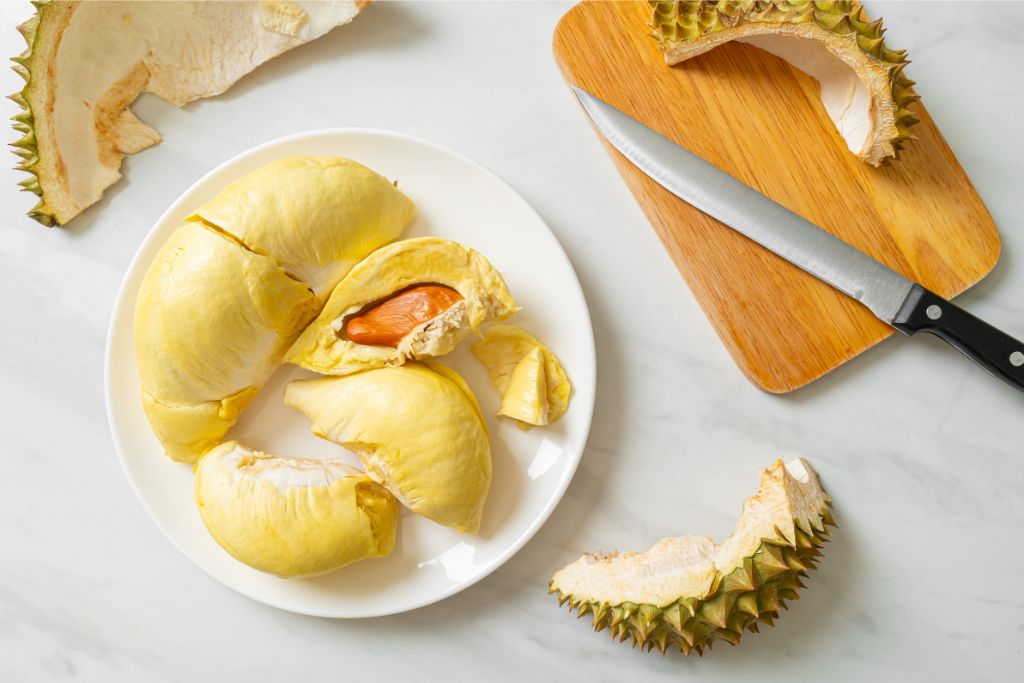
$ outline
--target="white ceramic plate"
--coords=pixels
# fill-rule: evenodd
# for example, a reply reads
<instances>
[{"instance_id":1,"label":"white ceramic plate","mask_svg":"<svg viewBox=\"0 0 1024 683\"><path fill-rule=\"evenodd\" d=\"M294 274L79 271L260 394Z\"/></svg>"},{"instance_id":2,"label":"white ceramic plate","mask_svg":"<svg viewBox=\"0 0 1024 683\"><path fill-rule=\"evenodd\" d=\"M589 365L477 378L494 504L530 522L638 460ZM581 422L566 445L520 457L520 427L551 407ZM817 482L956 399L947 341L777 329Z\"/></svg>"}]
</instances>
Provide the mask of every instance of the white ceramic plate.
<instances>
[{"instance_id":1,"label":"white ceramic plate","mask_svg":"<svg viewBox=\"0 0 1024 683\"><path fill-rule=\"evenodd\" d=\"M214 578L245 595L280 609L326 617L365 617L397 613L429 604L467 588L503 564L536 533L563 495L577 467L589 430L595 395L595 360L592 328L585 300L569 260L544 222L519 194L482 166L445 148L403 134L369 129L338 129L305 133L272 141L231 159L194 184L161 217L133 259L117 297L109 331L106 362L106 399L113 438L128 479L151 517L177 548ZM338 155L355 159L393 180L417 203L417 215L406 236L435 235L456 240L479 250L502 272L522 311L511 320L541 338L559 357L575 387L567 414L553 426L522 432L506 419L488 418L493 448L493 480L479 535L463 535L402 510L396 547L389 557L359 562L320 578L285 580L253 570L230 557L207 534L194 505L192 467L166 459L141 409L133 336L133 310L141 279L161 244L187 215L231 181L275 159L292 155ZM353 457L340 448L312 436L306 416L283 405L282 389L290 379L313 375L292 366L281 367L228 435L270 453L318 457ZM466 378L487 416L495 414L499 401L482 368L468 350L468 342L443 360Z\"/></svg>"}]
</instances>

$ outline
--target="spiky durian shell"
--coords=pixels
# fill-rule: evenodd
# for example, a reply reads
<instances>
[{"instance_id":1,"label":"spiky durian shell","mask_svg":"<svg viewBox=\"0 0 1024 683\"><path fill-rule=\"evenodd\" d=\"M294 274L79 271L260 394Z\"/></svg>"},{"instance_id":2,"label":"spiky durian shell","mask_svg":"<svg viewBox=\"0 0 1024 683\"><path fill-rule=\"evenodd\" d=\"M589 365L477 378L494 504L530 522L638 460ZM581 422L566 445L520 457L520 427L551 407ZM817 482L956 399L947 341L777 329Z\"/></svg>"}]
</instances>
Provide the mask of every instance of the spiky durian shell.
<instances>
[{"instance_id":1,"label":"spiky durian shell","mask_svg":"<svg viewBox=\"0 0 1024 683\"><path fill-rule=\"evenodd\" d=\"M57 221L53 211L47 206L43 195L37 170L39 155L34 125L32 103L29 95L31 79L30 66L40 23L52 4L51 0L32 0L37 14L17 28L27 43L26 49L18 56L11 59L14 63L13 70L21 76L26 82L23 90L8 97L21 107L22 111L12 117L14 129L23 136L10 145L15 154L22 159L15 169L27 172L31 176L18 183L22 188L39 196L40 200L27 215L47 227L55 225Z\"/></svg>"},{"instance_id":2,"label":"spiky durian shell","mask_svg":"<svg viewBox=\"0 0 1024 683\"><path fill-rule=\"evenodd\" d=\"M670 1L648 0L653 9L651 27L663 50L743 24L757 23L792 24L813 24L829 34L848 40L873 62L887 70L893 108L894 130L880 159L864 159L875 166L889 159L898 159L905 142L916 137L907 130L920 120L907 108L920 98L913 90L914 83L902 72L908 63L905 50L893 50L884 44L882 20L866 21L861 3L852 1L813 2L809 0L699 0L678 0Z\"/></svg>"},{"instance_id":3,"label":"spiky durian shell","mask_svg":"<svg viewBox=\"0 0 1024 683\"><path fill-rule=\"evenodd\" d=\"M831 535L827 525L836 526L827 508L820 516L818 523L807 528L795 527L792 543L776 528L773 538L764 538L753 554L743 559L743 564L717 580L708 594L701 598L684 596L666 605L625 602L616 605L579 599L557 590L552 579L548 593L557 593L560 606L568 602L570 611L577 610L579 618L591 614L595 631L609 629L613 638L621 642L631 640L634 648L638 646L648 651L657 648L663 655L674 645L685 655L695 652L700 655L718 639L736 645L745 631L758 632L760 622L771 626L781 610L787 609L786 600L799 600L797 590L804 587L802 580L822 556L821 548Z\"/></svg>"},{"instance_id":4,"label":"spiky durian shell","mask_svg":"<svg viewBox=\"0 0 1024 683\"><path fill-rule=\"evenodd\" d=\"M92 93L98 97L77 96L72 100L87 111L73 117L81 134L93 133L97 148L85 178L90 182L77 197L72 191L77 175L58 145L57 125L58 91L63 91L57 81L58 54L78 13L111 12L98 26L108 28L114 37L96 34L98 27L86 27L95 44L109 45L111 54L134 41L125 36L126 27L134 25L132 12L153 7L155 11L177 10L182 3L125 2L84 2L80 0L33 0L36 15L19 27L28 48L14 60L14 70L27 81L21 91L9 97L23 109L14 119L14 128L23 136L11 145L22 160L17 168L31 175L19 184L41 198L28 216L47 226L66 223L102 197L104 190L117 180L124 155L135 153L160 141L160 134L136 118L129 108L139 94L147 91L179 107L195 99L217 95L233 85L243 75L285 51L316 38L337 25L348 23L367 3L363 0L341 0L307 4L301 10L320 20L298 19L294 14L296 5L286 0L257 3L195 3L188 16L199 24L184 26L186 40L163 40L146 44L135 62L123 58L118 65L127 70L119 74L106 73L106 59L94 69L95 60L87 56L66 60L94 74L117 76L102 92ZM223 34L223 13L236 11L255 20L241 23L242 29ZM196 37L197 33L224 51L217 54ZM179 28L172 24L161 28L169 34ZM276 36L272 42L262 40L267 35ZM138 41L144 32L136 31Z\"/></svg>"}]
</instances>

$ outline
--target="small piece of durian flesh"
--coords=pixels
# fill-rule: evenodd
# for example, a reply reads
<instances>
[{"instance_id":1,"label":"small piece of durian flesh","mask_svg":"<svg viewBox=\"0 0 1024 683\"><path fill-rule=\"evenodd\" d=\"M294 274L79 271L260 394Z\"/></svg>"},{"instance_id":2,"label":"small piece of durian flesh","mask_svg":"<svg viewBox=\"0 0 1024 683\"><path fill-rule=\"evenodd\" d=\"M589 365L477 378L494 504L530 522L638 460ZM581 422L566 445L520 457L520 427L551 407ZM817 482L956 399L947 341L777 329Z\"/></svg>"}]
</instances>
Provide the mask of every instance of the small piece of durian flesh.
<instances>
[{"instance_id":1,"label":"small piece of durian flesh","mask_svg":"<svg viewBox=\"0 0 1024 683\"><path fill-rule=\"evenodd\" d=\"M540 347L534 347L516 366L509 378L509 382L498 414L519 420L521 428L528 429L529 425L546 426L549 420L549 406L545 376L543 352Z\"/></svg>"},{"instance_id":2,"label":"small piece of durian flesh","mask_svg":"<svg viewBox=\"0 0 1024 683\"><path fill-rule=\"evenodd\" d=\"M492 383L502 397L502 405L497 413L520 421L521 428L530 425L543 426L557 421L567 409L571 394L571 383L554 354L534 337L520 328L505 324L496 324L489 327L472 347L472 352L487 370Z\"/></svg>"}]
</instances>

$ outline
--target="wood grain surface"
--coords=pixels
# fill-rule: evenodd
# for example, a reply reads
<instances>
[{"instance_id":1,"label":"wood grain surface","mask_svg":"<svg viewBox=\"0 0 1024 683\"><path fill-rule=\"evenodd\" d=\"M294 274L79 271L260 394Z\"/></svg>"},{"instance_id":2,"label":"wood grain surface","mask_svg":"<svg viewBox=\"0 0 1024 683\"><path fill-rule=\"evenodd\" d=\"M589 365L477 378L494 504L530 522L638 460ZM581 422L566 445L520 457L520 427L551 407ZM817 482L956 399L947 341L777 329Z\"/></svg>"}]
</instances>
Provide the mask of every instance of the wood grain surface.
<instances>
[{"instance_id":1,"label":"wood grain surface","mask_svg":"<svg viewBox=\"0 0 1024 683\"><path fill-rule=\"evenodd\" d=\"M901 160L876 169L860 161L848 149L820 104L817 82L780 59L747 45L730 43L680 65L668 67L648 27L649 9L646 2L595 2L583 2L565 14L554 34L554 52L565 79L596 95L813 222L945 297L955 296L978 281L994 267L1000 251L999 235L984 205L920 101L912 106L922 121L911 129L920 139L909 142ZM887 337L893 331L858 304L670 194L606 145L625 181L742 372L758 387L775 393L788 392L809 383Z\"/></svg>"}]
</instances>

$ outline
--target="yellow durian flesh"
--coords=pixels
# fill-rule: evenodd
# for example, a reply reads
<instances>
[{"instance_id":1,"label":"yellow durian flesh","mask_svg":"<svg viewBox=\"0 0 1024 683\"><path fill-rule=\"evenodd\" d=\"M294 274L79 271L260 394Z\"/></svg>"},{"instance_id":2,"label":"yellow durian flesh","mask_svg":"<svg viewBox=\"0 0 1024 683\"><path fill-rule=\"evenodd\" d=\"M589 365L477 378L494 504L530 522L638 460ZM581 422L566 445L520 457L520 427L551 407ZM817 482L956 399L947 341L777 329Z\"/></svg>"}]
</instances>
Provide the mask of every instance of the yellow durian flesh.
<instances>
[{"instance_id":1,"label":"yellow durian flesh","mask_svg":"<svg viewBox=\"0 0 1024 683\"><path fill-rule=\"evenodd\" d=\"M186 223L175 230L156 256L141 284L135 311L135 343L144 407L156 434L173 460L194 461L205 449L219 441L234 422L239 412L274 371L284 352L305 324L317 313L316 299L305 285L287 276L274 260L249 251L201 223Z\"/></svg>"},{"instance_id":2,"label":"yellow durian flesh","mask_svg":"<svg viewBox=\"0 0 1024 683\"><path fill-rule=\"evenodd\" d=\"M356 374L290 382L285 391L285 403L301 411L311 419L313 433L357 453L369 475L389 489L409 510L461 532L478 532L492 475L489 436L478 406L468 387L455 372L443 367L409 363L402 366L371 369Z\"/></svg>"},{"instance_id":3,"label":"yellow durian flesh","mask_svg":"<svg viewBox=\"0 0 1024 683\"><path fill-rule=\"evenodd\" d=\"M325 297L347 272L363 257L399 237L412 216L415 205L386 178L357 162L339 157L289 157L268 164L230 184L215 197L197 209L191 219L205 221L225 231L253 251L272 256L287 273L309 285L318 296Z\"/></svg>"},{"instance_id":4,"label":"yellow durian flesh","mask_svg":"<svg viewBox=\"0 0 1024 683\"><path fill-rule=\"evenodd\" d=\"M286 361L322 374L343 375L374 367L399 364L412 359L441 356L451 351L468 333L486 321L506 319L518 309L501 275L479 252L447 239L432 237L421 237L395 242L377 250L358 263L336 287L317 319L305 329L286 355ZM343 330L346 320L371 305L418 284L446 285L464 297L443 313L413 329L396 348L358 344L345 338Z\"/></svg>"},{"instance_id":5,"label":"yellow durian flesh","mask_svg":"<svg viewBox=\"0 0 1024 683\"><path fill-rule=\"evenodd\" d=\"M496 324L487 329L480 340L473 344L472 351L488 371L492 383L503 398L498 414L519 420L522 425L547 425L559 419L567 409L571 395L571 383L555 355L529 333L512 325Z\"/></svg>"},{"instance_id":6,"label":"yellow durian flesh","mask_svg":"<svg viewBox=\"0 0 1024 683\"><path fill-rule=\"evenodd\" d=\"M816 566L832 522L829 499L810 464L800 457L786 464L780 459L762 472L759 491L744 503L742 514L732 535L723 544L716 544L710 536L665 538L645 552L588 553L554 574L549 589L582 615L592 614L595 631L609 628L614 637L645 649L677 647L684 654L701 653L719 638L735 645L746 631L757 632L759 622L771 625L788 600L795 599L807 571Z\"/></svg>"},{"instance_id":7,"label":"yellow durian flesh","mask_svg":"<svg viewBox=\"0 0 1024 683\"><path fill-rule=\"evenodd\" d=\"M155 433L172 459L192 461L224 436L248 402L278 366L286 349L322 307L323 297L357 260L399 235L411 217L414 205L386 179L358 163L338 157L291 157L270 163L235 181L204 206L165 243L146 273L136 305L136 346L146 412Z\"/></svg>"},{"instance_id":8,"label":"yellow durian flesh","mask_svg":"<svg viewBox=\"0 0 1024 683\"><path fill-rule=\"evenodd\" d=\"M256 569L285 577L313 576L329 572L361 559L387 556L395 544L398 510L395 498L381 486L354 468L340 462L267 455L230 440L209 451L198 461L195 471L195 497L202 520L217 543L238 560Z\"/></svg>"},{"instance_id":9,"label":"yellow durian flesh","mask_svg":"<svg viewBox=\"0 0 1024 683\"><path fill-rule=\"evenodd\" d=\"M177 405L161 403L150 393L142 391L143 408L152 429L168 456L175 460L192 462L203 453L219 443L237 420L241 412L258 393L258 388L250 386L237 393L218 400L208 401L196 404Z\"/></svg>"},{"instance_id":10,"label":"yellow durian flesh","mask_svg":"<svg viewBox=\"0 0 1024 683\"><path fill-rule=\"evenodd\" d=\"M502 397L502 402L498 414L510 417L528 425L545 425L549 423L550 406L547 395L544 367L544 356L540 347L535 347L517 363L509 378L508 385Z\"/></svg>"}]
</instances>

